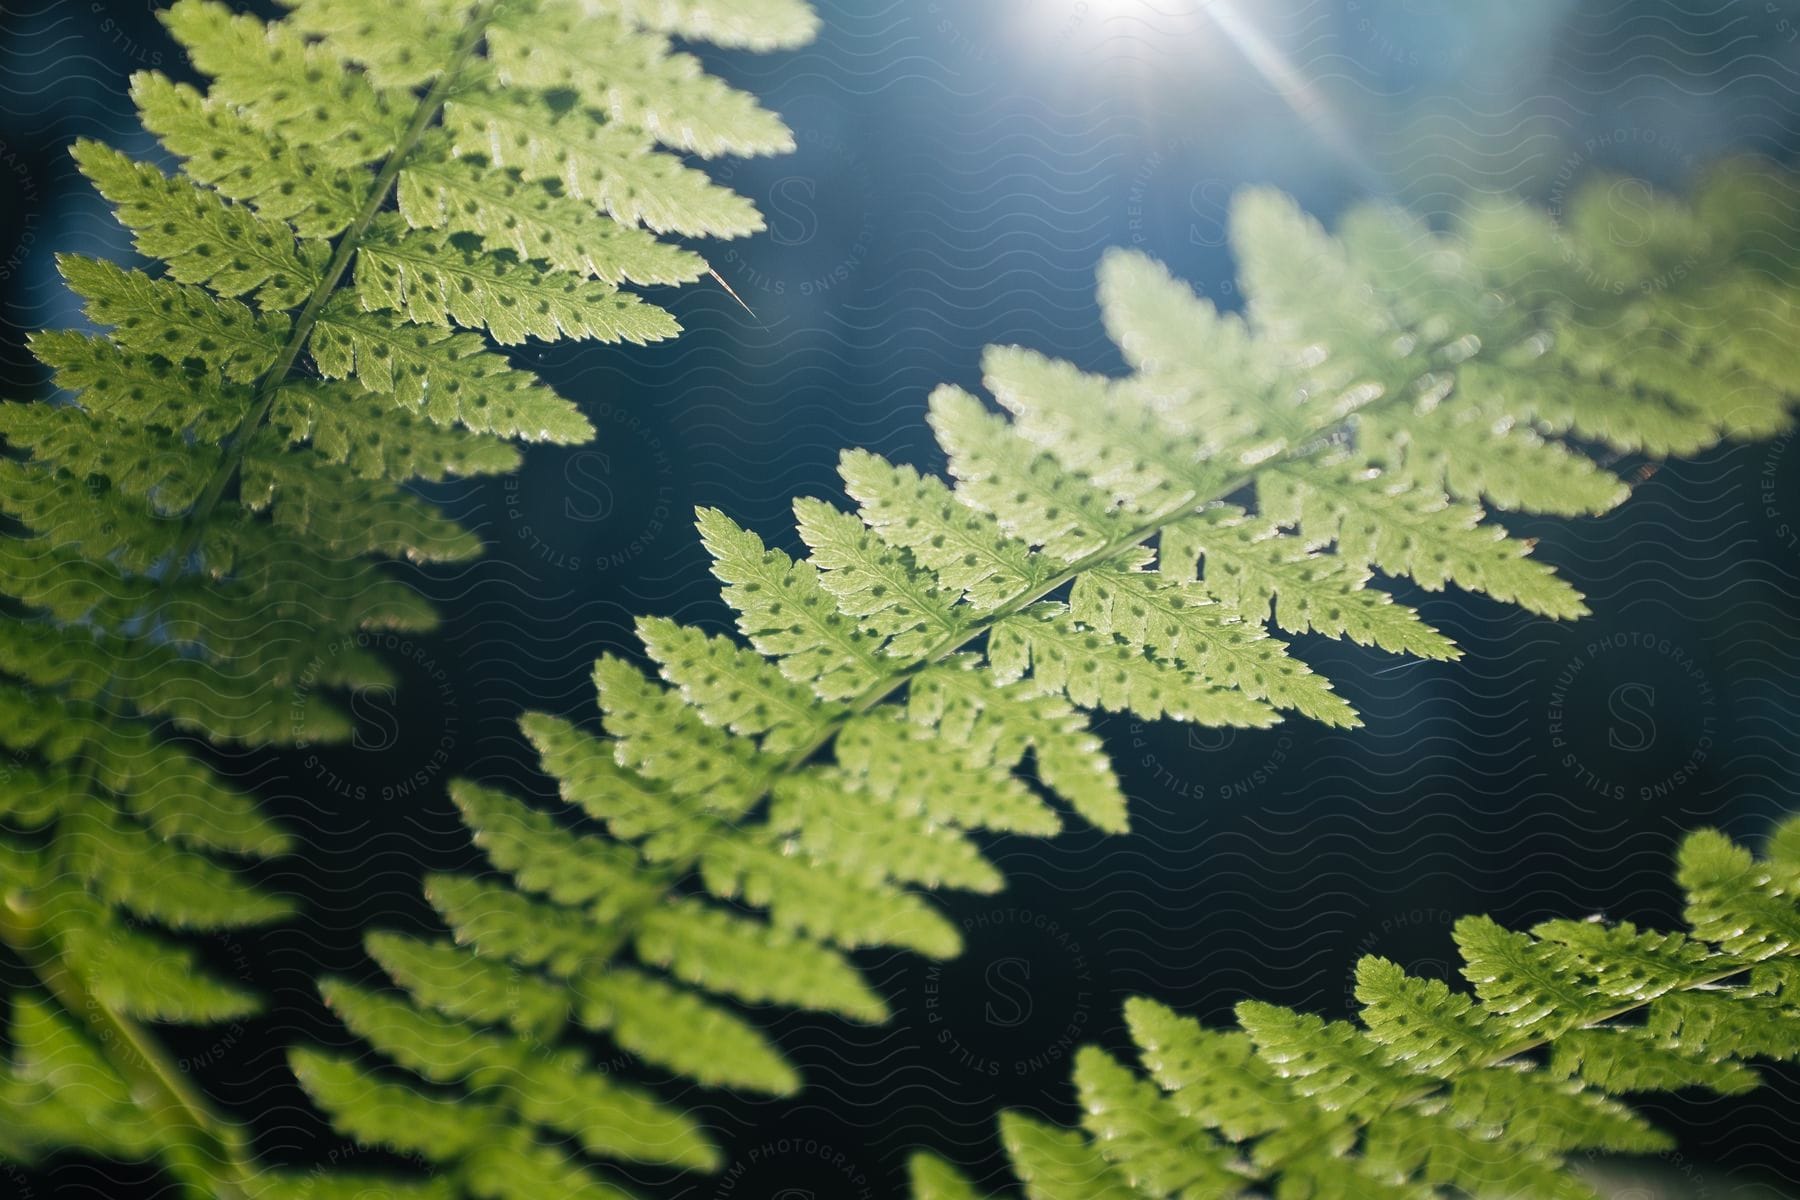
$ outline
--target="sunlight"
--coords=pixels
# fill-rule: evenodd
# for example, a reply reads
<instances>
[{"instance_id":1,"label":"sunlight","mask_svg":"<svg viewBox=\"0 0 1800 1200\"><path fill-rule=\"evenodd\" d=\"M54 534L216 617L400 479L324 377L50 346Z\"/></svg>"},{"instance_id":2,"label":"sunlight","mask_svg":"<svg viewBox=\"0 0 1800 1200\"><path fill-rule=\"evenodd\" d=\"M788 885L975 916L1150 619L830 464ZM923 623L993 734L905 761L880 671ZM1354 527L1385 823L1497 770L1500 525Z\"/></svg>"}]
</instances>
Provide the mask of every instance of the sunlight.
<instances>
[{"instance_id":1,"label":"sunlight","mask_svg":"<svg viewBox=\"0 0 1800 1200\"><path fill-rule=\"evenodd\" d=\"M1369 163L1321 90L1298 70L1288 56L1238 10L1232 0L1208 0L1200 6L1212 24L1277 93L1285 104L1310 128L1322 144L1368 184Z\"/></svg>"},{"instance_id":2,"label":"sunlight","mask_svg":"<svg viewBox=\"0 0 1800 1200\"><path fill-rule=\"evenodd\" d=\"M1212 0L1014 0L1009 36L1035 54L1053 53L1087 60L1091 64L1124 59L1140 64L1147 60L1176 59L1188 67L1199 66L1219 52L1217 32L1204 15Z\"/></svg>"}]
</instances>

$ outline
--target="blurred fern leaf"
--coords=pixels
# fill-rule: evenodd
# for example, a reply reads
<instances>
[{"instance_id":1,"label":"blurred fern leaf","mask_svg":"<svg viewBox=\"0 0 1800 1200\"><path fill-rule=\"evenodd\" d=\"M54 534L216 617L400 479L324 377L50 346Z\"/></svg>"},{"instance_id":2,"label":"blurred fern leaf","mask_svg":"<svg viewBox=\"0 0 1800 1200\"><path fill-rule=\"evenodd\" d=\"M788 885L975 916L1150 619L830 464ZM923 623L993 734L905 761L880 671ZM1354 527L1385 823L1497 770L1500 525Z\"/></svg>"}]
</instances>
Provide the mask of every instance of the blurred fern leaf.
<instances>
[{"instance_id":1,"label":"blurred fern leaf","mask_svg":"<svg viewBox=\"0 0 1800 1200\"><path fill-rule=\"evenodd\" d=\"M0 505L9 529L0 544L0 936L37 981L12 997L11 1063L0 1070L5 1156L28 1161L69 1148L160 1163L186 1195L346 1197L372 1186L357 1178L293 1178L258 1169L239 1128L216 1116L143 1023L240 1020L260 1005L244 981L221 979L179 934L265 925L288 914L290 898L253 883L254 861L285 852L291 842L218 767L205 745L309 745L348 736L343 696L390 680L366 634L428 630L430 608L371 558L458 562L479 552L479 541L416 493L414 483L512 470L518 442L580 443L593 434L583 414L493 347L564 338L645 344L677 333L674 318L624 285L689 283L707 273L702 258L658 233L735 236L761 228L753 207L662 149L762 154L792 144L777 118L673 48L670 35L763 50L804 42L816 22L803 0L588 5L555 0L295 0L272 22L209 0L177 0L160 15L206 88L143 71L131 83L143 124L182 165L174 174L88 139L73 157L131 234L144 268L69 256L60 265L97 332L42 331L31 345L61 391L53 401L0 407ZM534 1112L562 1111L565 1136L697 1165L708 1160L698 1135L662 1124L647 1100L550 1056L471 1047L462 1061L430 1056L431 1028L345 984L332 986L339 1012L420 1068L505 1073L540 1090ZM654 1053L660 1038L645 1014L664 998L620 979L583 1002ZM593 151L567 177L535 169L558 151L470 121L497 112ZM715 1035L769 1079L786 1070L722 1023ZM744 861L738 886L759 887L765 869ZM382 1194L443 1196L438 1184ZM702 1070L679 1046L659 1051ZM342 1078L321 1062L308 1079Z\"/></svg>"}]
</instances>

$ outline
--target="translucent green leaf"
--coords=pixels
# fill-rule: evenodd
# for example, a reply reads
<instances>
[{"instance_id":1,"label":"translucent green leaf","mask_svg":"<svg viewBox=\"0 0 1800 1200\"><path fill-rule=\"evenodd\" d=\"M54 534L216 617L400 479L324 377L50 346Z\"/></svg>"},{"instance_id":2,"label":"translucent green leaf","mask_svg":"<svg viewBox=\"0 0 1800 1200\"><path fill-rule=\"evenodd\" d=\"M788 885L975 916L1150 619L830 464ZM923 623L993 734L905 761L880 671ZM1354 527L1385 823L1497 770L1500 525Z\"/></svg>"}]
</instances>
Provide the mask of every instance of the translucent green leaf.
<instances>
[{"instance_id":1,"label":"translucent green leaf","mask_svg":"<svg viewBox=\"0 0 1800 1200\"><path fill-rule=\"evenodd\" d=\"M759 651L776 659L784 677L813 687L824 700L843 700L855 697L885 672L877 658L877 641L837 609L830 594L820 584L818 571L809 562L795 560L778 550L768 550L757 535L738 526L717 509L701 509L698 524L704 544L713 558L713 573L726 584L725 598L739 613L738 627Z\"/></svg>"},{"instance_id":2,"label":"translucent green leaf","mask_svg":"<svg viewBox=\"0 0 1800 1200\"><path fill-rule=\"evenodd\" d=\"M414 323L484 329L500 344L519 344L531 337L551 341L567 337L642 344L674 336L680 328L667 313L605 283L548 271L529 262L505 262L491 255L468 250L428 232L389 232L364 246L357 259L356 288L365 308L395 310Z\"/></svg>"},{"instance_id":3,"label":"translucent green leaf","mask_svg":"<svg viewBox=\"0 0 1800 1200\"><path fill-rule=\"evenodd\" d=\"M1006 1152L1032 1200L1134 1200L1139 1194L1078 1132L1058 1129L1050 1124L1009 1111L1001 1116L1001 1133Z\"/></svg>"},{"instance_id":4,"label":"translucent green leaf","mask_svg":"<svg viewBox=\"0 0 1800 1200\"><path fill-rule=\"evenodd\" d=\"M400 211L414 229L439 229L478 235L490 250L510 250L521 259L541 261L557 270L591 276L610 284L676 284L690 282L706 274L705 262L690 251L657 241L651 234L595 213L593 207L540 181L520 182L478 161L420 159L400 175L398 194Z\"/></svg>"},{"instance_id":5,"label":"translucent green leaf","mask_svg":"<svg viewBox=\"0 0 1800 1200\"><path fill-rule=\"evenodd\" d=\"M330 238L348 226L366 200L369 182L361 172L332 166L306 154L285 139L241 120L228 103L205 97L187 85L175 83L157 72L140 72L132 77L132 95L144 124L174 154L185 160L187 174L233 199L251 203L266 217L289 221L305 238Z\"/></svg>"},{"instance_id":6,"label":"translucent green leaf","mask_svg":"<svg viewBox=\"0 0 1800 1200\"><path fill-rule=\"evenodd\" d=\"M288 329L287 319L279 314L258 315L237 301L215 297L198 287L150 277L106 262L65 254L57 260L71 289L87 300L86 313L96 323L113 328L113 337L130 349L180 362L188 360L222 371L228 380L247 383L256 379L277 357Z\"/></svg>"},{"instance_id":7,"label":"translucent green leaf","mask_svg":"<svg viewBox=\"0 0 1800 1200\"><path fill-rule=\"evenodd\" d=\"M1280 719L1270 708L1243 693L1215 685L1116 635L1082 627L1062 605L1045 603L996 624L989 638L988 657L997 676L1003 681L1021 678L1029 670L1032 679L1044 687L1064 691L1075 704L1115 711L1128 711L1152 720L1163 716L1210 725L1265 727Z\"/></svg>"},{"instance_id":8,"label":"translucent green leaf","mask_svg":"<svg viewBox=\"0 0 1800 1200\"><path fill-rule=\"evenodd\" d=\"M138 252L167 262L171 277L182 282L207 284L222 295L236 297L255 291L264 308L296 308L320 282L328 251L317 243L297 244L291 228L234 205L184 179L166 177L158 170L93 141L77 141L73 153L82 170L117 210L121 222L133 230Z\"/></svg>"},{"instance_id":9,"label":"translucent green leaf","mask_svg":"<svg viewBox=\"0 0 1800 1200\"><path fill-rule=\"evenodd\" d=\"M665 38L635 32L611 16L592 13L575 0L543 0L533 11L501 12L489 32L489 52L502 83L545 90L567 89L614 121L643 131L671 148L710 157L724 154L755 155L791 152L793 136L781 122L747 95L706 74L693 56L672 52Z\"/></svg>"},{"instance_id":10,"label":"translucent green leaf","mask_svg":"<svg viewBox=\"0 0 1800 1200\"><path fill-rule=\"evenodd\" d=\"M673 155L654 151L650 137L579 107L559 111L534 94L513 89L468 88L446 105L445 122L457 154L480 155L496 166L519 172L526 179L555 185L620 222L661 233L728 238L741 237L764 229L763 219L748 200L720 186Z\"/></svg>"},{"instance_id":11,"label":"translucent green leaf","mask_svg":"<svg viewBox=\"0 0 1800 1200\"><path fill-rule=\"evenodd\" d=\"M327 45L306 42L298 30L285 24L268 24L251 15L237 15L215 0L179 0L160 15L172 34L186 48L195 67L214 78L208 97L236 108L255 126L307 147L309 155L332 167L354 167L380 158L395 148L404 120L361 74L343 70L342 61Z\"/></svg>"}]
</instances>

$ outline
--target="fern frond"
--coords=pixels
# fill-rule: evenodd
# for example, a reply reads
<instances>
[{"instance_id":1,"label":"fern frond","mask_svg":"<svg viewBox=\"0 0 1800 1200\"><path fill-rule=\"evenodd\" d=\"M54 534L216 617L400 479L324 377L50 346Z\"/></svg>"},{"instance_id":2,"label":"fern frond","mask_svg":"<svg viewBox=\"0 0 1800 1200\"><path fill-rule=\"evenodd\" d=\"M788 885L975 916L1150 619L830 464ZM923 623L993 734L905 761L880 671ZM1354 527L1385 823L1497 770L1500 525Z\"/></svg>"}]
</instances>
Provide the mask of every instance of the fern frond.
<instances>
[{"instance_id":1,"label":"fern frond","mask_svg":"<svg viewBox=\"0 0 1800 1200\"><path fill-rule=\"evenodd\" d=\"M580 411L494 348L536 338L652 342L678 332L672 316L621 285L689 283L707 272L698 254L656 238L665 229L731 237L758 226L750 204L651 145L750 153L791 143L779 120L672 50L667 33L755 48L789 45L811 33L811 13L797 0L763 0L753 11L696 0L589 12L560 0L288 0L286 17L269 22L210 0L178 0L160 15L206 84L203 90L144 72L131 85L143 124L182 165L174 174L87 139L73 155L151 265L142 271L69 255L60 267L99 333L42 331L30 345L65 394L58 402L0 408L0 509L13 533L0 541L0 747L0 871L0 936L43 987L14 1005L15 1070L0 1077L9 1128L0 1153L32 1158L64 1145L161 1162L183 1194L212 1197L348 1196L365 1184L298 1180L255 1170L240 1131L214 1116L141 1022L205 1023L254 1013L256 997L206 971L176 933L269 924L290 904L248 882L245 862L285 851L289 839L206 765L190 734L215 744L296 745L346 737L343 695L389 682L389 671L357 642L366 631L430 629L429 607L371 559L452 562L477 554L480 542L414 491L416 482L512 470L519 441L582 442L594 432ZM447 1065L406 1012L342 986L336 994L353 1025L446 1079L453 1064L526 1098L526 1118L593 1148L702 1166L710 1152L648 1101L563 1058L500 1041ZM742 1061L744 1077L787 1086L786 1067L731 1015L617 979L570 1002L573 1019L614 1027L643 1053L704 1073L708 1067L652 1030L645 1008L663 1003L713 1030L711 1049ZM516 167L517 146L472 148L468 115L493 109L594 151L565 178ZM670 909L657 932L690 975L717 947L753 960L766 931L698 922ZM833 933L851 942L875 925L913 920L904 895L849 876L813 905L860 897ZM765 840L719 866L720 888L760 896L780 867L753 857ZM479 1172L522 1171L551 1169L535 1148L489 1145ZM322 1060L308 1064L320 1086L354 1086L354 1077ZM572 43L546 56L534 44L560 26ZM449 1195L437 1184L385 1194ZM873 1005L857 981L844 1002Z\"/></svg>"},{"instance_id":2,"label":"fern frond","mask_svg":"<svg viewBox=\"0 0 1800 1200\"><path fill-rule=\"evenodd\" d=\"M1677 855L1691 933L1662 933L1593 921L1546 921L1527 933L1507 930L1485 918L1465 918L1455 929L1470 993L1368 956L1355 968L1360 1021L1333 1021L1250 1000L1237 1005L1238 1031L1213 1030L1145 998L1127 1002L1125 1017L1148 1080L1094 1047L1079 1051L1074 1072L1084 1130L1051 1130L1012 1114L1002 1118L1002 1139L1028 1197L1094 1194L1155 1198L1288 1194L1335 1196L1538 1195L1587 1200L1596 1194L1573 1167L1577 1156L1667 1150L1671 1141L1620 1100L1624 1094L1698 1087L1735 1094L1757 1083L1749 1059L1800 1059L1800 1010L1795 1005L1800 940L1785 935L1797 918L1795 860L1787 853L1800 821L1792 818L1776 833L1761 861L1713 830L1689 835ZM915 1196L973 1195L945 1162L924 1156L914 1164Z\"/></svg>"},{"instance_id":3,"label":"fern frond","mask_svg":"<svg viewBox=\"0 0 1800 1200\"><path fill-rule=\"evenodd\" d=\"M454 154L482 158L530 183L554 185L624 225L690 236L740 237L763 229L763 220L748 200L712 182L704 173L684 165L678 157L654 150L652 138L625 125L595 120L587 110L557 111L509 89L470 87L447 102L445 119Z\"/></svg>"},{"instance_id":4,"label":"fern frond","mask_svg":"<svg viewBox=\"0 0 1800 1200\"><path fill-rule=\"evenodd\" d=\"M616 14L629 23L651 30L722 46L767 51L804 45L814 37L819 23L817 15L800 0L613 0L604 0L589 7Z\"/></svg>"},{"instance_id":5,"label":"fern frond","mask_svg":"<svg viewBox=\"0 0 1800 1200\"><path fill-rule=\"evenodd\" d=\"M1466 240L1443 240L1384 212L1356 218L1333 240L1278 197L1248 196L1236 222L1250 302L1248 319L1218 315L1146 259L1114 254L1101 267L1101 306L1134 374L1109 380L1019 349L990 351L984 369L1005 416L956 388L935 392L929 410L951 481L856 450L840 466L851 507L797 500L798 555L709 508L696 521L738 637L650 618L637 626L654 674L613 655L597 664L598 729L534 714L523 725L564 800L604 827L594 833L465 782L454 793L499 879L435 878L427 892L456 940L390 961L390 975L434 1030L452 1020L474 1047L516 1034L516 1023L604 1025L620 1047L705 1083L787 1089L794 1078L743 1023L705 1066L626 1026L579 1016L592 990L650 981L690 1012L776 1004L877 1021L886 1009L843 952L878 945L948 956L958 938L922 893L938 886L992 891L1001 881L974 832L1057 833L1065 806L1104 830L1126 827L1124 798L1082 709L1258 728L1291 711L1334 725L1355 724L1355 712L1266 625L1445 660L1457 649L1413 611L1370 587L1376 569L1434 590L1453 583L1548 617L1578 616L1582 599L1483 510L1524 494L1442 465L1483 438L1511 437L1495 461L1532 460L1532 508L1578 513L1609 507L1625 492L1560 425L1496 398L1495 381L1539 371L1550 349L1657 316L1672 299L1618 292L1580 309L1480 261L1478 219ZM1488 1192L1508 1180L1563 1195L1557 1155L1568 1148L1654 1144L1635 1117L1561 1077L1512 1079L1499 1050L1639 1004L1658 986L1656 1038L1705 1029L1717 1048L1757 1036L1701 1002L1690 943L1623 930L1598 937L1562 924L1527 937L1470 922L1461 929L1481 1004L1370 964L1367 1027L1245 1005L1236 1034L1204 1035L1138 1006L1163 1094L1104 1057L1083 1056L1080 1077L1096 1140L1010 1116L1004 1134L1034 1197L1202 1196L1282 1170L1302 1194L1414 1194L1390 1180L1415 1174ZM1690 887L1733 952L1800 943L1782 913L1751 905L1760 869L1696 842ZM1752 411L1678 376L1661 383L1711 440L1766 430L1787 393ZM508 52L502 73L562 87L578 48L638 37L601 18L553 50ZM1725 288L1788 294L1745 255L1723 253L1680 277L1699 319ZM605 82L581 97L671 144L720 148L719 126L671 127ZM564 142L494 128L495 158L514 146L549 179L576 153ZM486 1162L463 1136L425 1152L444 1174L478 1193ZM505 1093L469 1073L461 1113L515 1114ZM351 1133L364 1126L356 1094L335 1084L315 1091ZM444 1070L404 1044L365 1034L428 1084ZM609 1189L598 1169L568 1165L556 1186L573 1195ZM1541 1115L1508 1142L1485 1136L1512 1104ZM1647 1076L1649 1060L1582 1047L1619 1078ZM1419 1099L1459 1063L1473 1064L1443 1108ZM920 1170L935 1195L971 1194L938 1166ZM1359 1143L1372 1166L1346 1185L1340 1162ZM1574 357L1566 372L1601 388L1605 368ZM1601 423L1643 447L1609 398ZM534 1140L569 1130L525 1113ZM1199 1118L1231 1136L1179 1137ZM1570 983L1603 961L1599 983ZM496 1000L523 996L527 1019Z\"/></svg>"},{"instance_id":6,"label":"fern frond","mask_svg":"<svg viewBox=\"0 0 1800 1200\"><path fill-rule=\"evenodd\" d=\"M487 253L465 251L448 240L416 232L402 232L389 222L379 222L358 259L357 290L364 309L402 312L411 323L484 329L501 345L520 344L531 338L552 341L567 337L642 344L671 337L680 329L668 315L607 284L572 277L528 263L511 263Z\"/></svg>"},{"instance_id":7,"label":"fern frond","mask_svg":"<svg viewBox=\"0 0 1800 1200\"><path fill-rule=\"evenodd\" d=\"M401 174L398 191L399 210L414 229L440 229L479 236L485 244L511 250L520 259L539 259L555 270L592 276L609 284L678 284L692 282L706 273L704 261L690 251L661 242L647 232L595 214L588 206L541 183L516 181L470 160L445 157L435 162L423 159Z\"/></svg>"},{"instance_id":8,"label":"fern frond","mask_svg":"<svg viewBox=\"0 0 1800 1200\"><path fill-rule=\"evenodd\" d=\"M298 307L319 284L329 256L329 247L315 241L296 241L292 229L284 223L263 219L189 179L169 178L151 164L141 164L101 144L85 140L76 142L72 152L84 173L115 208L121 223L132 229L139 254L165 262L169 277L185 283L205 284L221 296L240 297L255 291L259 307L272 310Z\"/></svg>"},{"instance_id":9,"label":"fern frond","mask_svg":"<svg viewBox=\"0 0 1800 1200\"><path fill-rule=\"evenodd\" d=\"M301 145L327 166L354 168L388 156L406 135L404 127L412 108L405 93L377 85L373 77L346 69L347 61L331 44L310 41L294 22L269 23L249 14L236 14L217 0L179 0L165 12L165 23L197 69L212 79L208 96L238 111L250 124L289 143ZM457 56L455 32L441 46L440 70Z\"/></svg>"},{"instance_id":10,"label":"fern frond","mask_svg":"<svg viewBox=\"0 0 1800 1200\"><path fill-rule=\"evenodd\" d=\"M131 79L132 97L143 123L171 153L183 160L183 169L194 181L212 187L228 199L250 203L265 218L288 221L298 235L310 239L331 238L351 224L363 203L366 180L353 171L315 162L287 141L242 121L230 105L153 72L140 72Z\"/></svg>"},{"instance_id":11,"label":"fern frond","mask_svg":"<svg viewBox=\"0 0 1800 1200\"><path fill-rule=\"evenodd\" d=\"M540 0L530 8L500 12L489 33L490 53L496 76L504 85L573 92L578 103L623 126L637 129L669 148L711 158L722 154L757 155L788 152L794 148L792 134L751 96L707 75L693 56L672 52L667 38L638 29L587 0Z\"/></svg>"},{"instance_id":12,"label":"fern frond","mask_svg":"<svg viewBox=\"0 0 1800 1200\"><path fill-rule=\"evenodd\" d=\"M1225 505L1171 525L1162 532L1158 549L1158 571L1182 582L1192 582L1206 564L1205 592L1255 625L1270 621L1282 631L1297 634L1315 632L1392 652L1439 660L1460 657L1460 650L1410 608L1394 604L1387 592L1368 587L1371 571L1336 555L1319 553L1303 537L1283 533L1274 521L1249 515L1234 505Z\"/></svg>"}]
</instances>

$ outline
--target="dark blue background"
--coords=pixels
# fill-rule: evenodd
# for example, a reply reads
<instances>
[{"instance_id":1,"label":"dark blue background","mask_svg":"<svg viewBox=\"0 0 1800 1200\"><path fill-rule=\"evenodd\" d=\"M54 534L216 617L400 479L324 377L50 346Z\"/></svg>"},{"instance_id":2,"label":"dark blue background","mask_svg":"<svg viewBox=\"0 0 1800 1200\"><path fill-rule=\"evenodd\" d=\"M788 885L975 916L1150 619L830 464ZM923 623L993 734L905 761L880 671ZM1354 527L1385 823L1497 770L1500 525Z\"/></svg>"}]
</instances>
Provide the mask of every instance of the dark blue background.
<instances>
[{"instance_id":1,"label":"dark blue background","mask_svg":"<svg viewBox=\"0 0 1800 1200\"><path fill-rule=\"evenodd\" d=\"M274 992L266 1020L177 1039L214 1095L255 1122L270 1159L377 1161L334 1138L287 1079L282 1054L295 1040L342 1041L311 989L320 971L366 974L359 936L370 925L430 928L419 875L473 863L442 786L461 773L547 794L511 724L525 707L591 718L590 662L603 650L634 653L631 616L660 613L721 627L727 619L688 520L695 504L718 505L790 549L792 495L835 496L838 450L859 445L926 467L939 463L921 416L937 382L976 387L981 346L1017 342L1099 370L1118 368L1092 301L1092 269L1106 246L1139 245L1227 306L1235 302L1224 224L1229 195L1250 183L1280 186L1325 220L1370 195L1441 212L1466 190L1521 189L1552 205L1586 172L1621 169L1676 188L1726 152L1793 157L1800 4L1777 2L1362 0L872 0L828 6L817 45L766 59L708 56L789 119L801 148L788 158L720 167L770 218L765 236L703 249L755 315L708 283L662 297L690 332L653 349L556 346L524 356L595 419L594 447L532 451L517 478L444 488L441 497L491 543L480 565L421 577L446 616L439 634L392 648L404 680L397 698L370 698L362 747L229 762L290 818L312 849L270 875L308 904L295 926L214 946L218 966ZM1467 649L1461 664L1412 664L1329 642L1300 646L1365 713L1366 729L1332 733L1302 724L1220 738L1111 718L1103 726L1133 796L1134 834L996 844L1012 884L1002 897L952 899L969 949L941 967L905 955L868 960L897 1017L876 1030L788 1016L773 1022L810 1082L794 1102L756 1104L697 1092L734 1164L719 1179L642 1181L668 1197L900 1196L905 1151L927 1145L987 1172L996 1166L991 1114L1014 1104L1072 1121L1066 1055L1082 1040L1122 1047L1118 1001L1145 992L1217 1021L1245 994L1342 1014L1350 964L1368 952L1447 972L1454 916L1484 910L1510 923L1589 913L1671 924L1668 852L1681 832L1708 823L1753 838L1794 804L1800 466L1785 445L1732 448L1645 476L1628 506L1598 522L1517 522L1591 599L1593 619L1554 626L1467 596L1400 593ZM19 398L43 387L20 347L25 330L79 319L53 274L55 249L129 257L129 243L62 150L78 134L152 155L124 97L133 69L185 70L144 4L39 3L0 12L0 275L5 281L0 370ZM1655 1105L1685 1146L1660 1166L1679 1194L1714 1191L1714 1163L1764 1178L1799 1178L1800 1080L1772 1071L1773 1087L1746 1101L1683 1096ZM72 1161L41 1178L52 1194L125 1196L149 1179Z\"/></svg>"}]
</instances>

